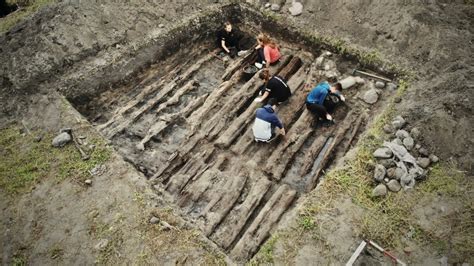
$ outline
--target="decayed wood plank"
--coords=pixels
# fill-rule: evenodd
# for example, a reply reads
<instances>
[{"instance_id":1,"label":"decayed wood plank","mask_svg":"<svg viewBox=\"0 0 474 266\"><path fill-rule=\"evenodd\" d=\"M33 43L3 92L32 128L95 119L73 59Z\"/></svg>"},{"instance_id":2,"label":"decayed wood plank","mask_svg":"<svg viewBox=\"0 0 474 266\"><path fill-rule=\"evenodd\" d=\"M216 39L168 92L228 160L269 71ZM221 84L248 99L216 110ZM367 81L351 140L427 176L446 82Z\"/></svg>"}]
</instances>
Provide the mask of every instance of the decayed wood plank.
<instances>
[{"instance_id":1,"label":"decayed wood plank","mask_svg":"<svg viewBox=\"0 0 474 266\"><path fill-rule=\"evenodd\" d=\"M290 189L288 185L285 184L280 187L270 199L264 207L232 250L231 255L236 261L244 261L254 254L258 248L268 236L269 232L284 212L288 209L296 195L296 191Z\"/></svg>"},{"instance_id":2,"label":"decayed wood plank","mask_svg":"<svg viewBox=\"0 0 474 266\"><path fill-rule=\"evenodd\" d=\"M192 131L198 125L202 123L202 119L213 107L217 105L220 97L226 92L234 85L233 82L229 81L225 81L215 90L210 93L209 96L204 103L201 108L198 109L193 112L190 116L188 120L192 128Z\"/></svg>"},{"instance_id":3,"label":"decayed wood plank","mask_svg":"<svg viewBox=\"0 0 474 266\"><path fill-rule=\"evenodd\" d=\"M265 171L270 174L273 178L280 181L283 175L289 166L288 165L294 158L306 140L312 132L312 130L308 128L297 135L293 134L286 139L284 143L279 145L277 149L273 152L268 161L265 167Z\"/></svg>"},{"instance_id":4,"label":"decayed wood plank","mask_svg":"<svg viewBox=\"0 0 474 266\"><path fill-rule=\"evenodd\" d=\"M212 234L210 238L225 249L229 248L241 231L246 223L269 189L272 183L266 178L263 176L251 187L247 196L242 204L234 208L227 216Z\"/></svg>"},{"instance_id":5,"label":"decayed wood plank","mask_svg":"<svg viewBox=\"0 0 474 266\"><path fill-rule=\"evenodd\" d=\"M342 140L343 140L344 136L356 119L356 118L352 110L346 117L343 122L339 127L333 140L323 156L320 164L315 170L314 174L310 178L306 187L306 192L312 190L315 186L319 177L320 172L325 168L332 153L335 147L337 147Z\"/></svg>"},{"instance_id":6,"label":"decayed wood plank","mask_svg":"<svg viewBox=\"0 0 474 266\"><path fill-rule=\"evenodd\" d=\"M310 170L314 163L314 161L317 157L321 150L323 148L329 137L332 134L334 127L330 130L330 132L323 135L319 135L313 142L308 150L306 151L304 156L305 160L299 170L299 174L302 176L306 175Z\"/></svg>"},{"instance_id":7,"label":"decayed wood plank","mask_svg":"<svg viewBox=\"0 0 474 266\"><path fill-rule=\"evenodd\" d=\"M201 106L206 98L207 98L208 94L204 94L190 102L185 108L177 112L172 114L168 114L158 117L159 121L152 125L145 136L143 138L136 146L139 150L145 150L145 144L149 142L151 138L153 138L171 125L174 124L181 118L187 117L191 111L195 110L199 106Z\"/></svg>"},{"instance_id":8,"label":"decayed wood plank","mask_svg":"<svg viewBox=\"0 0 474 266\"><path fill-rule=\"evenodd\" d=\"M234 206L240 195L244 187L248 177L247 175L239 176L235 177L231 176L227 176L227 180L224 186L218 190L219 195L215 195L205 208L202 213L207 221L207 223L203 231L206 236L209 236L221 222L231 210Z\"/></svg>"},{"instance_id":9,"label":"decayed wood plank","mask_svg":"<svg viewBox=\"0 0 474 266\"><path fill-rule=\"evenodd\" d=\"M198 179L192 182L185 187L182 191L179 197L178 205L182 207L188 206L198 202L205 192L213 187L214 183L220 182L224 177L220 171L215 169L210 168L203 173L201 175Z\"/></svg>"},{"instance_id":10,"label":"decayed wood plank","mask_svg":"<svg viewBox=\"0 0 474 266\"><path fill-rule=\"evenodd\" d=\"M117 134L134 122L144 114L155 106L168 94L176 88L181 82L181 80L185 80L187 79L196 72L197 72L202 65L212 59L214 57L211 55L207 55L201 59L192 66L180 77L165 85L163 89L156 95L151 99L147 101L145 105L136 110L126 117L120 116L116 119L110 124L106 127L100 127L102 134L110 139Z\"/></svg>"}]
</instances>

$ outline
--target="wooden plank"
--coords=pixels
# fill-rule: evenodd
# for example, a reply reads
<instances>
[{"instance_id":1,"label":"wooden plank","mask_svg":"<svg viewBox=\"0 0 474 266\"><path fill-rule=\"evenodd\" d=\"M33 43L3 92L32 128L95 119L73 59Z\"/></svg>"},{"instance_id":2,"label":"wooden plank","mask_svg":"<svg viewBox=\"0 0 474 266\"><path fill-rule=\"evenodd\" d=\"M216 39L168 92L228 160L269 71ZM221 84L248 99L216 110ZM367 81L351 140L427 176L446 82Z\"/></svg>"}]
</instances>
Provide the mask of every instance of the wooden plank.
<instances>
[{"instance_id":1,"label":"wooden plank","mask_svg":"<svg viewBox=\"0 0 474 266\"><path fill-rule=\"evenodd\" d=\"M290 162L292 162L298 152L312 132L309 128L297 134L293 134L287 138L286 138L284 142L278 146L276 150L270 156L265 167L265 171L270 174L271 177L277 180L281 180L285 172L288 168Z\"/></svg>"},{"instance_id":2,"label":"wooden plank","mask_svg":"<svg viewBox=\"0 0 474 266\"><path fill-rule=\"evenodd\" d=\"M271 186L271 182L265 177L261 176L256 183L252 185L243 203L237 206L232 210L230 212L221 223L213 233L212 231L210 238L223 248L225 249L229 248L242 230L246 223L265 195Z\"/></svg>"},{"instance_id":3,"label":"wooden plank","mask_svg":"<svg viewBox=\"0 0 474 266\"><path fill-rule=\"evenodd\" d=\"M207 221L207 223L202 232L207 236L209 236L228 214L234 206L238 199L244 187L248 177L248 175L240 175L236 177L230 176L227 177L227 181L223 187L218 189L218 194L214 196L202 212L202 216L204 216Z\"/></svg>"},{"instance_id":4,"label":"wooden plank","mask_svg":"<svg viewBox=\"0 0 474 266\"><path fill-rule=\"evenodd\" d=\"M158 117L158 121L151 126L142 140L135 146L140 150L144 150L146 143L150 141L150 139L154 137L160 133L170 125L175 123L181 117L186 116L186 114L197 107L203 103L204 99L207 95L205 93L204 97L200 97L195 100L191 101L185 108L178 112L171 114L163 115ZM186 92L195 88L192 82L190 82L186 85L169 100L160 106L160 108L155 112L158 113L165 108L178 102L180 97Z\"/></svg>"},{"instance_id":5,"label":"wooden plank","mask_svg":"<svg viewBox=\"0 0 474 266\"><path fill-rule=\"evenodd\" d=\"M304 157L305 159L302 165L299 170L299 174L302 176L306 175L310 170L313 165L315 160L327 141L329 137L332 133L333 129L332 128L329 134L321 135L319 135L313 142L310 147L305 153Z\"/></svg>"},{"instance_id":6,"label":"wooden plank","mask_svg":"<svg viewBox=\"0 0 474 266\"><path fill-rule=\"evenodd\" d=\"M181 76L177 78L173 81L165 85L163 89L156 95L152 99L148 100L145 104L125 118L120 117L116 120L113 121L113 123L109 124L110 126L100 128L102 134L106 137L110 139L134 122L144 114L157 105L163 98L177 87L183 80L187 80L192 75L199 70L202 65L210 60L214 57L211 55L207 55L199 60L192 66Z\"/></svg>"},{"instance_id":7,"label":"wooden plank","mask_svg":"<svg viewBox=\"0 0 474 266\"><path fill-rule=\"evenodd\" d=\"M344 137L345 134L349 129L356 119L355 115L352 110L347 116L339 127L333 140L323 157L318 167L315 172L310 178L308 183L306 187L307 192L311 191L315 186L319 177L320 172L325 168L332 153L335 147L337 147Z\"/></svg>"},{"instance_id":8,"label":"wooden plank","mask_svg":"<svg viewBox=\"0 0 474 266\"><path fill-rule=\"evenodd\" d=\"M296 195L296 191L290 189L288 185L285 184L280 186L264 207L232 250L230 255L237 261L244 261L250 258L257 250L264 240L268 238L270 230L277 222L281 216L290 206Z\"/></svg>"},{"instance_id":9,"label":"wooden plank","mask_svg":"<svg viewBox=\"0 0 474 266\"><path fill-rule=\"evenodd\" d=\"M243 67L248 64L252 61L256 59L257 56L256 51L252 51L245 56L240 58L236 60L230 65L227 68L225 73L223 75L221 79L225 81L230 79L238 70L240 70L238 76L242 73Z\"/></svg>"}]
</instances>

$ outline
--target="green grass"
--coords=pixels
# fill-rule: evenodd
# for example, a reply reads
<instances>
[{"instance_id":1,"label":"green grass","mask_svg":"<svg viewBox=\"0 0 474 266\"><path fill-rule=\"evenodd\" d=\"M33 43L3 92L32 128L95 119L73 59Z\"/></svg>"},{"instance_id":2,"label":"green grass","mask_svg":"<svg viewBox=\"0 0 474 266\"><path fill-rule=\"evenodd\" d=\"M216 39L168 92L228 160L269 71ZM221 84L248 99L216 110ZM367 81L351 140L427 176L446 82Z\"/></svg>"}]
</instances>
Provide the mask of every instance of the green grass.
<instances>
[{"instance_id":1,"label":"green grass","mask_svg":"<svg viewBox=\"0 0 474 266\"><path fill-rule=\"evenodd\" d=\"M278 234L274 234L266 241L264 245L262 245L258 253L258 256L256 256L247 264L249 265L253 265L270 264L274 262L274 256L273 258L275 246L280 237Z\"/></svg>"},{"instance_id":2,"label":"green grass","mask_svg":"<svg viewBox=\"0 0 474 266\"><path fill-rule=\"evenodd\" d=\"M41 132L34 132L28 135L22 135L18 126L13 125L0 131L0 189L11 195L21 194L30 191L34 185L39 183L46 178L55 178L58 183L66 179L73 179L78 181L82 181L90 177L88 171L97 165L103 163L110 157L111 151L103 142L98 139L92 139L90 142L96 145L89 160L83 161L75 146L71 143L61 148L54 148L51 144L54 135L45 133L43 139L39 142L35 141L35 137Z\"/></svg>"},{"instance_id":3,"label":"green grass","mask_svg":"<svg viewBox=\"0 0 474 266\"><path fill-rule=\"evenodd\" d=\"M11 0L6 2L10 4L10 5L14 4L18 4L20 8L4 17L0 19L0 33L7 31L23 19L28 16L36 12L41 8L56 1L57 0L35 0L23 1L15 0Z\"/></svg>"}]
</instances>

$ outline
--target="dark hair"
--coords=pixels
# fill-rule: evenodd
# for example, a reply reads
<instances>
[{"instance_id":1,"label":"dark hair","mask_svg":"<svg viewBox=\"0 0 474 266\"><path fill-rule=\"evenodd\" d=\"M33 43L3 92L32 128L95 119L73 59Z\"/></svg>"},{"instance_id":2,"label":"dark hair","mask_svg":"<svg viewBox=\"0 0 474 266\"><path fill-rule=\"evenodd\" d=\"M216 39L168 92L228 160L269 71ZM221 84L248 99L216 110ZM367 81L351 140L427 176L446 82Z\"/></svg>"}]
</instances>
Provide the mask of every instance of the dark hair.
<instances>
[{"instance_id":1,"label":"dark hair","mask_svg":"<svg viewBox=\"0 0 474 266\"><path fill-rule=\"evenodd\" d=\"M230 21L226 21L224 24L224 27L227 27L228 25L232 25Z\"/></svg>"},{"instance_id":2,"label":"dark hair","mask_svg":"<svg viewBox=\"0 0 474 266\"><path fill-rule=\"evenodd\" d=\"M342 89L342 85L338 82L339 83L334 84L335 89L339 91L343 90Z\"/></svg>"},{"instance_id":3,"label":"dark hair","mask_svg":"<svg viewBox=\"0 0 474 266\"><path fill-rule=\"evenodd\" d=\"M267 103L268 104L272 106L279 104L278 103L277 99L275 98L270 98Z\"/></svg>"}]
</instances>

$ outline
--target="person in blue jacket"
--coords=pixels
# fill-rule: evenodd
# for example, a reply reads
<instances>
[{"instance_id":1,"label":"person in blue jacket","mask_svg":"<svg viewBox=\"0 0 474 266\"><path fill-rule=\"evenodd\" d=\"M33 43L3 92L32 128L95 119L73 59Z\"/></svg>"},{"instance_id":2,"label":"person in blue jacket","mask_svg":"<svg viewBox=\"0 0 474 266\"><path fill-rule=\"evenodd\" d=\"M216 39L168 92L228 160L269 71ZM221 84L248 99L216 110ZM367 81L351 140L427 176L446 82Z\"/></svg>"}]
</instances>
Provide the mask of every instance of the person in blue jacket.
<instances>
[{"instance_id":1,"label":"person in blue jacket","mask_svg":"<svg viewBox=\"0 0 474 266\"><path fill-rule=\"evenodd\" d=\"M280 132L283 136L286 134L285 129L281 121L278 117L275 111L277 107L277 99L271 98L266 105L256 110L256 118L252 129L254 135L255 141L268 142L272 140L276 135L275 128L279 128Z\"/></svg>"},{"instance_id":2,"label":"person in blue jacket","mask_svg":"<svg viewBox=\"0 0 474 266\"><path fill-rule=\"evenodd\" d=\"M306 106L309 111L316 115L316 117L324 122L328 122L333 121L333 119L329 112L332 112L339 101L345 101L344 97L340 92L342 88L340 83L337 83L331 86L328 82L324 81L316 85L316 87L311 90L306 99Z\"/></svg>"}]
</instances>

